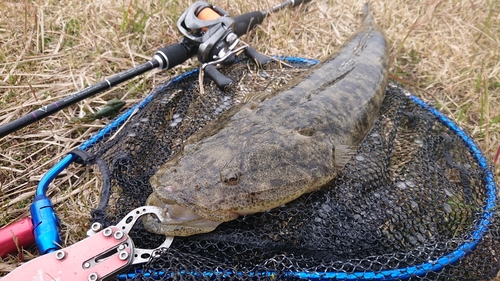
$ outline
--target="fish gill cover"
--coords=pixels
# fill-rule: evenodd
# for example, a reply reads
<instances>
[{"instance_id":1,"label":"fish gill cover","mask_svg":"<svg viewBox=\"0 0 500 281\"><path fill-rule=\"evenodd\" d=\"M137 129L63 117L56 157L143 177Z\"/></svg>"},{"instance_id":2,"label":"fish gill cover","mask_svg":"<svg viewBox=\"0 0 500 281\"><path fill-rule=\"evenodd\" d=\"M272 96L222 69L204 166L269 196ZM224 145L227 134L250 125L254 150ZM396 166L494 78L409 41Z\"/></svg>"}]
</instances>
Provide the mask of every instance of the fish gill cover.
<instances>
[{"instance_id":1,"label":"fish gill cover","mask_svg":"<svg viewBox=\"0 0 500 281\"><path fill-rule=\"evenodd\" d=\"M334 181L317 192L306 194L283 206L221 224L213 232L185 237L176 237L170 248L158 251L148 264L138 266L130 272L119 276L119 280L216 279L229 280L303 278L311 279L352 280L420 279L425 280L487 280L495 277L499 268L497 258L500 248L497 222L491 219L495 197L491 192L495 190L487 164L472 152L474 143L458 129L414 98L398 85L389 84L379 117L353 157ZM130 118L119 132L111 138L112 133L89 149L90 153L106 161L113 192L106 207L93 212L94 219L106 226L114 224L132 209L143 205L152 190L149 179L165 161L171 158L189 136L235 104L281 87L313 64L307 60L289 60L294 69L275 62L259 70L244 57L240 62L221 71L238 83L230 90L221 91L211 82L205 81L201 95L196 71L184 75L154 91L145 105ZM161 243L164 236L148 233L140 223L133 230L131 236L137 247L152 248Z\"/></svg>"}]
</instances>

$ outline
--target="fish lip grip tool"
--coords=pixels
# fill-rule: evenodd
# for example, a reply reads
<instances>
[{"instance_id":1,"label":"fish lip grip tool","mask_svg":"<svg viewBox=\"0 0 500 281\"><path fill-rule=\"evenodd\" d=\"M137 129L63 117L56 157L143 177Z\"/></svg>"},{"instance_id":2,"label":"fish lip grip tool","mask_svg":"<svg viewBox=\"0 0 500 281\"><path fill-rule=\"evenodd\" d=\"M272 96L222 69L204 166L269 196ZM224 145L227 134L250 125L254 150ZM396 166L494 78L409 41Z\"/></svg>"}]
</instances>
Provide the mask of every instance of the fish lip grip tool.
<instances>
[{"instance_id":1,"label":"fish lip grip tool","mask_svg":"<svg viewBox=\"0 0 500 281\"><path fill-rule=\"evenodd\" d=\"M116 225L102 229L102 225L98 223L92 224L91 228L87 233L89 237L77 243L31 260L17 268L2 279L2 281L33 280L88 280L92 281L103 280L124 270L131 265L147 262L157 249L170 247L174 237L167 237L161 245L154 249L145 249L135 248L133 241L128 234L138 219L147 214L154 214L160 221L164 219L164 212L160 207L144 206L133 210L129 213Z\"/></svg>"}]
</instances>

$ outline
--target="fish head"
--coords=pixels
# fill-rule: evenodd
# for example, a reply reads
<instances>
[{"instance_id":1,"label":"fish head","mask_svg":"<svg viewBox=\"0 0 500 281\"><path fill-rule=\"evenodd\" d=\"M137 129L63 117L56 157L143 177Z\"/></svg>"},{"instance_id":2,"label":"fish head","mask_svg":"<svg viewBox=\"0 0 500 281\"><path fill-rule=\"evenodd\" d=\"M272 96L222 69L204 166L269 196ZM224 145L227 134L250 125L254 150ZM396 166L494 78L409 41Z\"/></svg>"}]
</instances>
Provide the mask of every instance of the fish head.
<instances>
[{"instance_id":1,"label":"fish head","mask_svg":"<svg viewBox=\"0 0 500 281\"><path fill-rule=\"evenodd\" d=\"M302 195L318 188L334 177L335 173L332 144L325 138L318 140L318 136L304 136L294 131L286 132L258 132L249 137L230 135L220 138L216 136L194 144L187 144L179 155L160 168L150 181L154 191L146 203L167 209L168 219L160 224L150 220L146 226L148 230L158 233L182 236L211 231L220 223L234 219L239 216L261 212L280 206Z\"/></svg>"}]
</instances>

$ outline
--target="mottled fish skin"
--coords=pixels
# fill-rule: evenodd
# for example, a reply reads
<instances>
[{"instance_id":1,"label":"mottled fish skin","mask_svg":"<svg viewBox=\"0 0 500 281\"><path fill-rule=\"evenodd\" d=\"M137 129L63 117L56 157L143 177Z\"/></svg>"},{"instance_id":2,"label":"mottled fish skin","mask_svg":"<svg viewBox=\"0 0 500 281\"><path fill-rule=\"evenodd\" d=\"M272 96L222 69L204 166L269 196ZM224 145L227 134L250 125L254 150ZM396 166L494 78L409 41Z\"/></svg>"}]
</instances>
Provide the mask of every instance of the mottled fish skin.
<instances>
[{"instance_id":1,"label":"mottled fish skin","mask_svg":"<svg viewBox=\"0 0 500 281\"><path fill-rule=\"evenodd\" d=\"M238 216L265 211L291 201L305 193L315 191L331 181L350 158L354 149L359 145L378 116L379 108L383 100L387 81L388 45L384 33L375 23L366 4L362 27L349 38L340 50L290 87L259 103L250 102L230 112L216 123L207 126L187 141L182 151L160 168L150 181L154 190L146 204L168 208L169 218L161 224L150 217L144 221L147 229L152 232L169 235L184 236L211 231L222 222L232 220Z\"/></svg>"}]
</instances>

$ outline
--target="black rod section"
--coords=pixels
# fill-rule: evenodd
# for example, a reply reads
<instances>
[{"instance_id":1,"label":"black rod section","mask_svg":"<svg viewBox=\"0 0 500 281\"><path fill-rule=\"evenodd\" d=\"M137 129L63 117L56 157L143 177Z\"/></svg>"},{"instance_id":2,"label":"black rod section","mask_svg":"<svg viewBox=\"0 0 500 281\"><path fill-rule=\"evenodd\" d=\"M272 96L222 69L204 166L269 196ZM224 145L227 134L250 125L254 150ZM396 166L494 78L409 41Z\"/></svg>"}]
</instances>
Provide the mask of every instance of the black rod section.
<instances>
[{"instance_id":1,"label":"black rod section","mask_svg":"<svg viewBox=\"0 0 500 281\"><path fill-rule=\"evenodd\" d=\"M126 71L118 74L70 95L62 99L40 108L26 115L4 125L0 126L0 138L1 138L13 132L31 124L50 115L86 98L101 92L139 75L151 70L159 66L159 62L154 59Z\"/></svg>"},{"instance_id":2,"label":"black rod section","mask_svg":"<svg viewBox=\"0 0 500 281\"><path fill-rule=\"evenodd\" d=\"M162 69L170 69L182 63L197 53L198 45L183 37L179 43L173 44L163 48L156 52L152 60L93 85L60 100L36 110L26 115L4 125L0 126L0 138L29 125L88 97L94 95L144 73L158 67ZM246 33L262 22L269 14L280 10L289 5L293 7L312 1L313 0L287 0L265 11L256 11L248 13L235 17L236 26L235 33L238 37Z\"/></svg>"},{"instance_id":3,"label":"black rod section","mask_svg":"<svg viewBox=\"0 0 500 281\"><path fill-rule=\"evenodd\" d=\"M277 12L278 11L284 8L289 5L291 5L291 7L295 7L312 1L313 0L287 0L269 9L262 12L265 16L267 16L271 13Z\"/></svg>"},{"instance_id":4,"label":"black rod section","mask_svg":"<svg viewBox=\"0 0 500 281\"><path fill-rule=\"evenodd\" d=\"M251 12L238 16L234 18L236 23L234 33L239 37L245 34L263 22L264 19L272 13L276 12L288 6L294 7L313 1L311 0L287 0L273 7L264 11L257 11Z\"/></svg>"}]
</instances>

